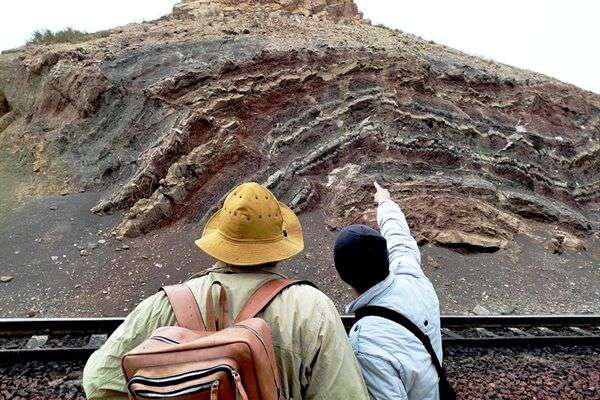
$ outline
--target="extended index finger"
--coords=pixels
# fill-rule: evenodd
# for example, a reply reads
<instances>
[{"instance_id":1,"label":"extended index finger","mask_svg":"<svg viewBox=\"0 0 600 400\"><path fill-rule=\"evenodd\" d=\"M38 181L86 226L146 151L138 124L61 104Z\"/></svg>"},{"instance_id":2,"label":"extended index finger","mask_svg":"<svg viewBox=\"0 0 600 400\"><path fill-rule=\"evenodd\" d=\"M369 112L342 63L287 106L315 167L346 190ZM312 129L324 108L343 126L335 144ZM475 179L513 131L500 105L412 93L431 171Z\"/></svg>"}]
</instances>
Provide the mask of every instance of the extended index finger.
<instances>
[{"instance_id":1,"label":"extended index finger","mask_svg":"<svg viewBox=\"0 0 600 400\"><path fill-rule=\"evenodd\" d=\"M377 190L382 190L383 188L376 182L378 181L375 181L373 182L376 189Z\"/></svg>"}]
</instances>

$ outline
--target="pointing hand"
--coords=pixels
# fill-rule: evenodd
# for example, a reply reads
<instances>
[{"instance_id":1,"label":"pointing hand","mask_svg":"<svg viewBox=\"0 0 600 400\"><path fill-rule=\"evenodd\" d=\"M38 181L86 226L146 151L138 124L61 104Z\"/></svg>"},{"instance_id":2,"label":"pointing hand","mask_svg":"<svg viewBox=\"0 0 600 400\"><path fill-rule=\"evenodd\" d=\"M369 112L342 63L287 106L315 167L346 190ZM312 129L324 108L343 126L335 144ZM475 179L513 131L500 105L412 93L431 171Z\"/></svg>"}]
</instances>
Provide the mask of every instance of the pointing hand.
<instances>
[{"instance_id":1,"label":"pointing hand","mask_svg":"<svg viewBox=\"0 0 600 400\"><path fill-rule=\"evenodd\" d=\"M380 203L383 201L391 199L390 194L388 190L383 188L375 181L374 184L376 191L374 198L375 202Z\"/></svg>"}]
</instances>

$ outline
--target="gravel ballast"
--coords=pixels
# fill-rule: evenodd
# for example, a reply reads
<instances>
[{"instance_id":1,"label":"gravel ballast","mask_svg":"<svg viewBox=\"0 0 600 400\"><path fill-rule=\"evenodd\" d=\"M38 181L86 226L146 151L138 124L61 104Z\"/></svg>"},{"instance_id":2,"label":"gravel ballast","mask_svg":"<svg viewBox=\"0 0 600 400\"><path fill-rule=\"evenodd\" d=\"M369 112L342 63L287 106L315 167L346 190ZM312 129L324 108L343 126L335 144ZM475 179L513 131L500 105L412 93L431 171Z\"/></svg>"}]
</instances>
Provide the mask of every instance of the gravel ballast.
<instances>
[{"instance_id":1,"label":"gravel ballast","mask_svg":"<svg viewBox=\"0 0 600 400\"><path fill-rule=\"evenodd\" d=\"M498 349L476 349L462 348L446 349L445 365L451 382L457 390L460 399L509 399L513 400L570 399L600 399L600 349L588 347L554 347L524 350Z\"/></svg>"},{"instance_id":2,"label":"gravel ballast","mask_svg":"<svg viewBox=\"0 0 600 400\"><path fill-rule=\"evenodd\" d=\"M81 361L65 361L61 362L31 362L8 365L0 365L0 400L81 400L85 399L81 385L82 373L85 362Z\"/></svg>"},{"instance_id":3,"label":"gravel ballast","mask_svg":"<svg viewBox=\"0 0 600 400\"><path fill-rule=\"evenodd\" d=\"M600 399L600 349L589 347L564 347L554 346L545 348L511 350L511 349L490 349L450 348L446 349L445 365L451 382L457 390L460 399L509 399L513 400L572 399L580 399L591 400ZM59 399L74 400L85 399L81 384L81 379L84 362L80 361L68 362L33 362L10 365L0 365L0 400L26 400Z\"/></svg>"}]
</instances>

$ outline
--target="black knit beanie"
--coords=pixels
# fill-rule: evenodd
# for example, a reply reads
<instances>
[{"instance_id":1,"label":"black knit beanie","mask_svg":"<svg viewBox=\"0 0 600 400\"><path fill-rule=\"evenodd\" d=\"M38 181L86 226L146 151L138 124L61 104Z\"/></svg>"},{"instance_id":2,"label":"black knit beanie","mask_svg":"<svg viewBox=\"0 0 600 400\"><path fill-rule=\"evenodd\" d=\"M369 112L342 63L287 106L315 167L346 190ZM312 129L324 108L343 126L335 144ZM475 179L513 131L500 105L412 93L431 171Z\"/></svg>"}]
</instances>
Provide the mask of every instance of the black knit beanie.
<instances>
[{"instance_id":1,"label":"black knit beanie","mask_svg":"<svg viewBox=\"0 0 600 400\"><path fill-rule=\"evenodd\" d=\"M385 279L389 273L389 260L386 240L379 232L367 226L358 224L346 227L340 232L336 240L334 248L334 262L341 279L361 293Z\"/></svg>"}]
</instances>

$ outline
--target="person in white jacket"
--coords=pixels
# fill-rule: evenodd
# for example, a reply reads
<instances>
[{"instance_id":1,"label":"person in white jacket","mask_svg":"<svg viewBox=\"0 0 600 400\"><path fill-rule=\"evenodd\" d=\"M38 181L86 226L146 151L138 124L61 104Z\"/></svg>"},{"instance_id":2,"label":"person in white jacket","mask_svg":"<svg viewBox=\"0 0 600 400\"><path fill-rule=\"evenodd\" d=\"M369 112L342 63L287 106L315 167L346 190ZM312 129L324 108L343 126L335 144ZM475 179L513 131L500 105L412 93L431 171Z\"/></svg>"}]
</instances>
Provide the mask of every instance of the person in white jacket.
<instances>
[{"instance_id":1,"label":"person in white jacket","mask_svg":"<svg viewBox=\"0 0 600 400\"><path fill-rule=\"evenodd\" d=\"M343 229L338 236L334 249L335 266L342 279L356 290L359 295L346 309L351 313L365 306L377 306L387 308L403 315L418 327L428 338L441 364L442 360L439 302L433 286L421 269L421 258L418 246L410 231L404 215L399 206L391 200L389 192L375 183L375 200L378 204L377 220L381 233L364 225L352 225ZM367 316L355 323L350 332L350 341L361 367L371 399L439 399L438 375L430 355L420 340L404 326L379 316Z\"/></svg>"}]
</instances>

